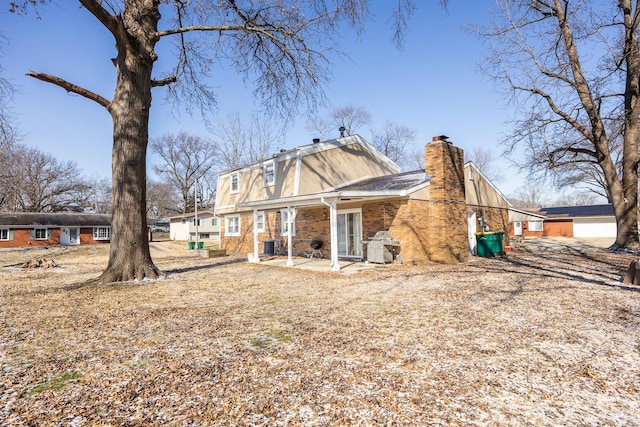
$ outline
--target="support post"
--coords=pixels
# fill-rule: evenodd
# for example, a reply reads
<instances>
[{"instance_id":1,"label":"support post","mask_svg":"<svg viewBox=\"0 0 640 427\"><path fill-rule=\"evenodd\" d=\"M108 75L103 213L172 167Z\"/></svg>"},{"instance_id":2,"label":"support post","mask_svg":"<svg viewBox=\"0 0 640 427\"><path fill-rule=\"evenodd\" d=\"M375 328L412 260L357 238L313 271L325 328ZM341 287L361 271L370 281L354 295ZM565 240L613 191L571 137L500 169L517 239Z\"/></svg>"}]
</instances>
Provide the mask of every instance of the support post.
<instances>
[{"instance_id":1,"label":"support post","mask_svg":"<svg viewBox=\"0 0 640 427\"><path fill-rule=\"evenodd\" d=\"M249 262L257 263L260 261L258 251L259 251L258 228L257 213L259 212L254 207L253 212L253 254L252 258Z\"/></svg>"},{"instance_id":2,"label":"support post","mask_svg":"<svg viewBox=\"0 0 640 427\"><path fill-rule=\"evenodd\" d=\"M292 255L292 229L293 219L292 210L291 206L287 206L287 235L288 243L287 241L288 257L286 266L290 267L294 266Z\"/></svg>"}]
</instances>

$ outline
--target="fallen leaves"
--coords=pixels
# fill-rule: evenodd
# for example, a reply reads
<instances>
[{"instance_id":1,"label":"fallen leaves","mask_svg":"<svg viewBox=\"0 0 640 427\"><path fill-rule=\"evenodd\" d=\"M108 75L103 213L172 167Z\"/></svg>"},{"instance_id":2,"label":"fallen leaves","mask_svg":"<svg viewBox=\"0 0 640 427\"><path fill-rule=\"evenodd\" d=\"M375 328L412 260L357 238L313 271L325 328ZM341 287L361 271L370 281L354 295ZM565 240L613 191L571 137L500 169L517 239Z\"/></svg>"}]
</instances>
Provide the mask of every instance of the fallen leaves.
<instances>
[{"instance_id":1,"label":"fallen leaves","mask_svg":"<svg viewBox=\"0 0 640 427\"><path fill-rule=\"evenodd\" d=\"M630 260L629 256L602 252L580 255L551 253L515 254L503 259L477 259L462 265L398 266L352 275L329 274L196 257L166 242L171 250L154 253L154 262L170 275L162 281L96 286L91 282L106 264L107 248L85 247L55 254L64 271L53 274L44 270L0 269L0 424L5 425L317 425L636 425L640 408L640 293L612 286ZM16 263L26 254L2 252L3 264Z\"/></svg>"}]
</instances>

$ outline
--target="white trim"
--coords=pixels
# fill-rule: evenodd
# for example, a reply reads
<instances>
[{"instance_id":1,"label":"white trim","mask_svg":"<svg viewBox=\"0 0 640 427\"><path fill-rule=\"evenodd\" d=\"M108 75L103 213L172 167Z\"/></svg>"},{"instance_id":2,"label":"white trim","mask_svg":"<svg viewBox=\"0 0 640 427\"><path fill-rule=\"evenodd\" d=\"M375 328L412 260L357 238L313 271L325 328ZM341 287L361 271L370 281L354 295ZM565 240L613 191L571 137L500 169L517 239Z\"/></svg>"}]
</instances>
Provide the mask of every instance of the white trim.
<instances>
[{"instance_id":1,"label":"white trim","mask_svg":"<svg viewBox=\"0 0 640 427\"><path fill-rule=\"evenodd\" d=\"M224 217L225 221L224 232L225 237L238 237L240 236L241 224L241 216L238 214L231 214L229 215L225 215ZM237 219L237 231L229 231L229 220L232 219Z\"/></svg>"},{"instance_id":2,"label":"white trim","mask_svg":"<svg viewBox=\"0 0 640 427\"><path fill-rule=\"evenodd\" d=\"M288 206L290 207L280 210L281 214L281 236L296 236L296 215L297 213L295 207ZM285 221L285 214L288 217ZM289 213L291 213L291 218L289 218ZM289 230L289 225L291 226Z\"/></svg>"},{"instance_id":3,"label":"white trim","mask_svg":"<svg viewBox=\"0 0 640 427\"><path fill-rule=\"evenodd\" d=\"M473 167L474 171L485 181L489 184L492 189L497 192L500 197L506 202L509 209L511 209L512 204L504 194L494 185L492 181L485 176L482 172L472 161L469 161L464 164L463 168L465 169L468 167Z\"/></svg>"},{"instance_id":4,"label":"white trim","mask_svg":"<svg viewBox=\"0 0 640 427\"><path fill-rule=\"evenodd\" d=\"M359 245L359 254L353 255L344 254L340 255L338 252L338 257L353 259L362 259L363 257L362 237L363 229L363 221L362 208L350 208L346 209L338 209L336 212L336 232L338 239L335 241L338 247L338 251L340 250L339 243L339 239L340 237L337 232L337 220L340 215L346 215L354 213L358 213L360 221L359 226L360 236L358 236L358 240L357 245ZM354 246L357 244L354 242Z\"/></svg>"},{"instance_id":5,"label":"white trim","mask_svg":"<svg viewBox=\"0 0 640 427\"><path fill-rule=\"evenodd\" d=\"M12 229L10 228L0 228L0 241L9 241L13 240L13 236ZM4 233L2 232L6 232L6 238L3 238L2 234Z\"/></svg>"},{"instance_id":6,"label":"white trim","mask_svg":"<svg viewBox=\"0 0 640 427\"><path fill-rule=\"evenodd\" d=\"M110 240L111 234L111 227L93 227L93 240L98 241Z\"/></svg>"},{"instance_id":7,"label":"white trim","mask_svg":"<svg viewBox=\"0 0 640 427\"><path fill-rule=\"evenodd\" d=\"M364 139L358 135L350 135L350 136L313 143L295 148L275 155L269 158L262 159L236 168L223 171L219 174L219 178L223 179L233 173L237 173L251 170L261 166L265 162L274 159L278 161L293 160L298 156L303 157L308 155L315 154L329 150L354 144L360 144L370 153L399 173L401 172L401 168Z\"/></svg>"},{"instance_id":8,"label":"white trim","mask_svg":"<svg viewBox=\"0 0 640 427\"><path fill-rule=\"evenodd\" d=\"M255 213L256 229L257 233L263 233L265 232L265 228L266 216L264 211L257 211L256 209ZM262 227L259 226L258 216L262 216Z\"/></svg>"},{"instance_id":9,"label":"white trim","mask_svg":"<svg viewBox=\"0 0 640 427\"><path fill-rule=\"evenodd\" d=\"M529 231L535 232L539 232L544 231L544 221L542 220L528 220L527 223L527 227ZM532 228L531 225L536 223L536 227ZM538 226L539 223L539 228Z\"/></svg>"},{"instance_id":10,"label":"white trim","mask_svg":"<svg viewBox=\"0 0 640 427\"><path fill-rule=\"evenodd\" d=\"M298 196L299 194L300 178L301 174L302 160L301 154L298 152L296 156L296 166L295 170L294 181L293 196Z\"/></svg>"},{"instance_id":11,"label":"white trim","mask_svg":"<svg viewBox=\"0 0 640 427\"><path fill-rule=\"evenodd\" d=\"M238 194L240 190L240 173L238 172L232 172L234 173L229 174L229 194ZM233 186L233 177L236 176L237 178L236 184L236 188L234 191Z\"/></svg>"},{"instance_id":12,"label":"white trim","mask_svg":"<svg viewBox=\"0 0 640 427\"><path fill-rule=\"evenodd\" d=\"M262 165L263 187L270 187L276 185L277 173L277 164L274 159L264 161ZM269 166L272 168L271 175L271 180L267 182L267 169Z\"/></svg>"}]
</instances>

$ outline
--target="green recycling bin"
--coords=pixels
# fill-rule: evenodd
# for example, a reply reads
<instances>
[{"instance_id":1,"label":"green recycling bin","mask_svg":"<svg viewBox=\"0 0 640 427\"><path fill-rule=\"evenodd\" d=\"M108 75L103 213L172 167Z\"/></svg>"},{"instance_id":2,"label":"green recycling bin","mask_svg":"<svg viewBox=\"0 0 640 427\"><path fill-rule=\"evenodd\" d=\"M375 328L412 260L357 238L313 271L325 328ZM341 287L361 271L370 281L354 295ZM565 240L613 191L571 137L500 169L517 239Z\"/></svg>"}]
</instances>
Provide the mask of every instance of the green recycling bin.
<instances>
[{"instance_id":1,"label":"green recycling bin","mask_svg":"<svg viewBox=\"0 0 640 427\"><path fill-rule=\"evenodd\" d=\"M203 249L204 247L204 242L199 242L201 241L197 242L197 249Z\"/></svg>"},{"instance_id":2,"label":"green recycling bin","mask_svg":"<svg viewBox=\"0 0 640 427\"><path fill-rule=\"evenodd\" d=\"M476 235L477 248L477 252L478 256L485 257L491 257L504 254L503 248L503 244L504 232L477 232Z\"/></svg>"},{"instance_id":3,"label":"green recycling bin","mask_svg":"<svg viewBox=\"0 0 640 427\"><path fill-rule=\"evenodd\" d=\"M189 250L194 250L195 248L195 242L190 241L189 243L188 241L188 246Z\"/></svg>"}]
</instances>

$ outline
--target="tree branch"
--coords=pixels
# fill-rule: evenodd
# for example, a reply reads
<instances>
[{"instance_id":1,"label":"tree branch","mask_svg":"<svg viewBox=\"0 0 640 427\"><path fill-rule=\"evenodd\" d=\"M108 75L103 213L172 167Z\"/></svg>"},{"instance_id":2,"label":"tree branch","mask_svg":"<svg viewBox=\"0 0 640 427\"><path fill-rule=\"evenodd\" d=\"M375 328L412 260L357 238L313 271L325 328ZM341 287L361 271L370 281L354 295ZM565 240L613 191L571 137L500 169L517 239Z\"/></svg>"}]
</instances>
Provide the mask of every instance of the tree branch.
<instances>
[{"instance_id":1,"label":"tree branch","mask_svg":"<svg viewBox=\"0 0 640 427\"><path fill-rule=\"evenodd\" d=\"M45 82L51 83L64 89L68 92L75 93L96 102L109 110L111 102L103 97L82 87L78 86L56 76L48 74L34 72L32 71L26 74L26 75Z\"/></svg>"},{"instance_id":2,"label":"tree branch","mask_svg":"<svg viewBox=\"0 0 640 427\"><path fill-rule=\"evenodd\" d=\"M173 75L159 80L153 79L151 83L152 83L152 87L158 87L168 85L176 82L177 80L177 75Z\"/></svg>"},{"instance_id":3,"label":"tree branch","mask_svg":"<svg viewBox=\"0 0 640 427\"><path fill-rule=\"evenodd\" d=\"M115 17L112 15L102 6L101 1L95 0L79 0L81 4L105 26L111 33L115 35L117 31L117 23Z\"/></svg>"}]
</instances>

